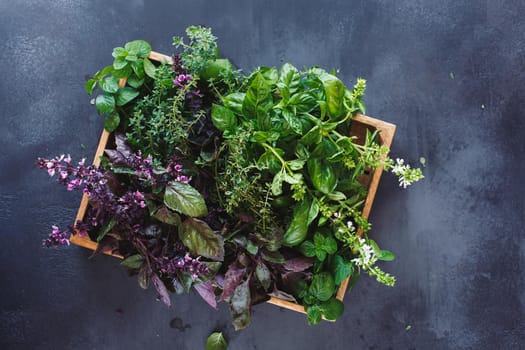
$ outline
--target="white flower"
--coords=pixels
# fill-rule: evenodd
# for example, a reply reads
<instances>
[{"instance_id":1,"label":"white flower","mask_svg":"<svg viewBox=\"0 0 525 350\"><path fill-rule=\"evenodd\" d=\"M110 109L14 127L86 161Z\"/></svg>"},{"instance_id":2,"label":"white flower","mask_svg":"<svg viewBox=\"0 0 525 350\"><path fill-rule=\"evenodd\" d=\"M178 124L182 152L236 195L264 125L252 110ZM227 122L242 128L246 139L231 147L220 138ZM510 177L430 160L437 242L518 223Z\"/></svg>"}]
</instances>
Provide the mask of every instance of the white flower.
<instances>
[{"instance_id":1,"label":"white flower","mask_svg":"<svg viewBox=\"0 0 525 350\"><path fill-rule=\"evenodd\" d=\"M336 218L340 218L341 216L342 215L338 212L336 212L332 215Z\"/></svg>"},{"instance_id":2,"label":"white flower","mask_svg":"<svg viewBox=\"0 0 525 350\"><path fill-rule=\"evenodd\" d=\"M347 221L347 223L346 223L348 228L351 232L355 231L355 228L352 222L351 221Z\"/></svg>"},{"instance_id":3,"label":"white flower","mask_svg":"<svg viewBox=\"0 0 525 350\"><path fill-rule=\"evenodd\" d=\"M360 266L364 266L368 265L377 261L377 257L375 256L375 252L373 247L367 244L366 243L365 239L361 238L359 238L359 242L361 245L359 248L359 252L360 256L357 258L352 259L351 261Z\"/></svg>"}]
</instances>

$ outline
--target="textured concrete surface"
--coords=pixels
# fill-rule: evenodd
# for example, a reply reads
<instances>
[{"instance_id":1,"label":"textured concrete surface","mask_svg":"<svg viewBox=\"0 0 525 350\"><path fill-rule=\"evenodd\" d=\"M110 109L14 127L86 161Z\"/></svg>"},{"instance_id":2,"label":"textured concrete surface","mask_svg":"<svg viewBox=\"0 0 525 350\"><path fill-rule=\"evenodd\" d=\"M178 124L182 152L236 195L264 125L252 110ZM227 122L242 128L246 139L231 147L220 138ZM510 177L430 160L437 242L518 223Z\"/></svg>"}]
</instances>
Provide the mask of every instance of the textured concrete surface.
<instances>
[{"instance_id":1,"label":"textured concrete surface","mask_svg":"<svg viewBox=\"0 0 525 350\"><path fill-rule=\"evenodd\" d=\"M518 0L483 1L377 0L301 1L146 1L0 0L0 100L2 124L0 131L0 279L0 349L203 349L206 336L216 328L225 331L232 349L525 349L525 263L524 206L525 66L525 2ZM223 53L243 69L289 61L298 66L316 64L337 70L349 85L358 75L369 79L366 101L369 114L399 125L392 154L416 163L420 156L427 157L426 181L403 192L391 176L384 177L372 212L373 236L384 247L397 253L397 260L385 267L399 278L396 288L390 290L365 277L345 299L346 313L337 323L308 327L303 316L267 304L255 307L251 328L234 333L225 306L214 312L196 295L174 298L171 310L155 301L155 292L140 290L113 258L101 257L88 261L88 252L76 246L59 251L41 249L40 242L54 223L64 226L72 222L81 196L65 192L32 165L35 158L69 152L76 157L92 157L103 124L82 89L86 77L111 61L111 49L129 40L144 37L157 51L171 53L171 38L192 23L213 27ZM171 326L187 325L183 332Z\"/></svg>"}]
</instances>

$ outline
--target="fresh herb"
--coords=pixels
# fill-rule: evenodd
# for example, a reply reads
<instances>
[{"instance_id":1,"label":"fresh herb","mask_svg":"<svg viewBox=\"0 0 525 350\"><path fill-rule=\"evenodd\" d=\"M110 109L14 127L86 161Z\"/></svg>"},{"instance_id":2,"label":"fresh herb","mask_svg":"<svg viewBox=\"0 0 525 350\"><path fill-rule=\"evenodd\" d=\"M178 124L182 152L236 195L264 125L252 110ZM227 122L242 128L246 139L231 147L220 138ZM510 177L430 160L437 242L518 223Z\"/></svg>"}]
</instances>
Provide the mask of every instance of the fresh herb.
<instances>
[{"instance_id":1,"label":"fresh herb","mask_svg":"<svg viewBox=\"0 0 525 350\"><path fill-rule=\"evenodd\" d=\"M85 165L84 160L74 165L69 155L50 159L39 158L37 164L70 190L81 189L89 198L89 207L84 218L64 232L55 225L44 246L69 245L68 234L85 235L99 244L95 253L116 252L125 258L121 264L137 276L139 287L153 286L162 302L171 306L169 292L184 293L194 288L209 305L216 308L218 300L228 303L234 329L241 329L249 326L252 306L273 297L299 303L305 307L308 324L318 324L322 319L335 320L342 315L345 305L336 297L339 286L351 276L350 290L363 271L385 285L393 286L396 278L378 268L377 261L393 261L394 254L381 248L366 234L372 227L361 211L368 192L363 178L372 171L382 167L399 177L399 186L404 188L423 178L421 169L412 168L401 159L392 160L377 131L368 130L359 138L351 135L355 114L366 112L362 98L367 85L361 78L349 89L336 75L317 67L300 70L287 62L281 68L261 67L246 75L234 69L229 60L219 57L216 39L209 28L191 26L186 32L188 38L174 37L174 45L182 50L173 56L172 64L150 61L151 46L142 40L133 41L113 51L114 62L87 81L86 90L90 94L98 87L101 92L94 100L98 113L106 115L105 128L114 132L99 167ZM226 342L219 332L208 338L207 348L226 348Z\"/></svg>"}]
</instances>

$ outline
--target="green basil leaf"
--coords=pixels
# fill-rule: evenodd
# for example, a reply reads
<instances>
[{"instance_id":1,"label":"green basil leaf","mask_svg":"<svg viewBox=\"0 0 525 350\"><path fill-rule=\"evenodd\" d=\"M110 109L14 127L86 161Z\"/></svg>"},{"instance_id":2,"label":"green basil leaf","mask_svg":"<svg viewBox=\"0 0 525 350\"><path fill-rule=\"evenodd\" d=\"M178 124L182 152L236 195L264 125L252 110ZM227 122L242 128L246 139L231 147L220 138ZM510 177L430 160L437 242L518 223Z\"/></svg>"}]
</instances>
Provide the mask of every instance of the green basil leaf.
<instances>
[{"instance_id":1,"label":"green basil leaf","mask_svg":"<svg viewBox=\"0 0 525 350\"><path fill-rule=\"evenodd\" d=\"M189 250L192 255L199 255L211 259L221 261L224 259L224 240L222 236L216 233L203 221L189 217L188 216L179 226L178 233L179 233L179 237L183 243Z\"/></svg>"},{"instance_id":2,"label":"green basil leaf","mask_svg":"<svg viewBox=\"0 0 525 350\"><path fill-rule=\"evenodd\" d=\"M306 240L299 246L299 250L303 255L307 257L311 257L315 256L316 252L316 248L314 244L310 241Z\"/></svg>"},{"instance_id":3,"label":"green basil leaf","mask_svg":"<svg viewBox=\"0 0 525 350\"><path fill-rule=\"evenodd\" d=\"M116 93L118 90L118 81L119 79L113 76L111 76L104 79L99 82L99 87L104 91L108 93Z\"/></svg>"},{"instance_id":4,"label":"green basil leaf","mask_svg":"<svg viewBox=\"0 0 525 350\"><path fill-rule=\"evenodd\" d=\"M331 274L326 272L321 272L313 275L309 289L309 293L321 301L326 301L330 299L334 294L336 290L336 286L335 285L334 280Z\"/></svg>"},{"instance_id":5,"label":"green basil leaf","mask_svg":"<svg viewBox=\"0 0 525 350\"><path fill-rule=\"evenodd\" d=\"M108 114L114 111L115 107L115 99L112 95L105 93L104 94L98 95L95 100L95 104L99 114Z\"/></svg>"},{"instance_id":6,"label":"green basil leaf","mask_svg":"<svg viewBox=\"0 0 525 350\"><path fill-rule=\"evenodd\" d=\"M380 250L380 254L378 255L378 259L384 261L392 261L395 259L395 255L391 252L387 250Z\"/></svg>"},{"instance_id":7,"label":"green basil leaf","mask_svg":"<svg viewBox=\"0 0 525 350\"><path fill-rule=\"evenodd\" d=\"M222 102L224 106L232 111L237 114L240 115L242 114L242 107L245 96L245 93L236 92L231 94L230 94L222 98Z\"/></svg>"},{"instance_id":8,"label":"green basil leaf","mask_svg":"<svg viewBox=\"0 0 525 350\"><path fill-rule=\"evenodd\" d=\"M278 82L282 84L287 87L288 91L292 94L298 90L300 86L300 75L297 69L292 65L286 62L281 68L279 75Z\"/></svg>"},{"instance_id":9,"label":"green basil leaf","mask_svg":"<svg viewBox=\"0 0 525 350\"><path fill-rule=\"evenodd\" d=\"M213 332L208 338L206 344L205 350L226 350L227 348L227 343L222 333L220 332Z\"/></svg>"},{"instance_id":10,"label":"green basil leaf","mask_svg":"<svg viewBox=\"0 0 525 350\"><path fill-rule=\"evenodd\" d=\"M145 74L154 79L156 74L156 68L154 64L147 58L144 58L143 63Z\"/></svg>"},{"instance_id":11,"label":"green basil leaf","mask_svg":"<svg viewBox=\"0 0 525 350\"><path fill-rule=\"evenodd\" d=\"M258 169L261 170L267 169L274 173L278 172L281 169L282 165L280 161L275 155L274 153L269 150L266 150L266 152L262 154L260 158L258 159L257 164ZM284 152L282 152L282 155L284 155Z\"/></svg>"},{"instance_id":12,"label":"green basil leaf","mask_svg":"<svg viewBox=\"0 0 525 350\"><path fill-rule=\"evenodd\" d=\"M104 121L104 127L108 132L112 132L116 130L120 123L120 117L118 113L114 112L106 117Z\"/></svg>"},{"instance_id":13,"label":"green basil leaf","mask_svg":"<svg viewBox=\"0 0 525 350\"><path fill-rule=\"evenodd\" d=\"M233 66L228 59L214 59L216 60L207 61L206 64L198 76L203 79L208 81L212 79L216 81L217 80L233 71Z\"/></svg>"},{"instance_id":14,"label":"green basil leaf","mask_svg":"<svg viewBox=\"0 0 525 350\"><path fill-rule=\"evenodd\" d=\"M326 301L321 304L321 309L324 316L327 320L335 320L337 319L343 314L344 310L344 304L339 300L335 298L331 298L330 300Z\"/></svg>"},{"instance_id":15,"label":"green basil leaf","mask_svg":"<svg viewBox=\"0 0 525 350\"><path fill-rule=\"evenodd\" d=\"M353 267L351 263L345 262L344 258L339 255L335 255L332 259L331 266L331 271L334 276L334 281L336 285L339 285L347 278L353 273Z\"/></svg>"},{"instance_id":16,"label":"green basil leaf","mask_svg":"<svg viewBox=\"0 0 525 350\"><path fill-rule=\"evenodd\" d=\"M303 144L307 145L318 144L321 142L322 138L322 131L321 127L318 125L310 129L307 133L302 136L300 140Z\"/></svg>"},{"instance_id":17,"label":"green basil leaf","mask_svg":"<svg viewBox=\"0 0 525 350\"><path fill-rule=\"evenodd\" d=\"M117 106L122 106L126 104L131 101L139 95L138 91L130 87L124 87L119 89L116 96L117 96L116 101Z\"/></svg>"},{"instance_id":18,"label":"green basil leaf","mask_svg":"<svg viewBox=\"0 0 525 350\"><path fill-rule=\"evenodd\" d=\"M300 170L304 167L305 163L306 163L305 160L297 159L293 160L287 161L287 165L291 168L290 169L295 171Z\"/></svg>"},{"instance_id":19,"label":"green basil leaf","mask_svg":"<svg viewBox=\"0 0 525 350\"><path fill-rule=\"evenodd\" d=\"M197 217L206 216L208 212L205 201L199 192L190 185L189 184L175 181L170 181L167 185L165 190L164 201L167 207L173 210L192 217Z\"/></svg>"},{"instance_id":20,"label":"green basil leaf","mask_svg":"<svg viewBox=\"0 0 525 350\"><path fill-rule=\"evenodd\" d=\"M125 44L125 50L129 53L127 54L132 54L143 58L148 56L149 55L151 51L151 47L149 43L143 40L135 40Z\"/></svg>"},{"instance_id":21,"label":"green basil leaf","mask_svg":"<svg viewBox=\"0 0 525 350\"><path fill-rule=\"evenodd\" d=\"M213 125L218 129L222 131L234 131L237 125L237 119L232 111L225 107L217 104L213 104L211 114Z\"/></svg>"},{"instance_id":22,"label":"green basil leaf","mask_svg":"<svg viewBox=\"0 0 525 350\"><path fill-rule=\"evenodd\" d=\"M120 265L127 267L131 269L137 269L141 268L144 262L144 258L143 256L139 254L135 254L128 257L121 262Z\"/></svg>"},{"instance_id":23,"label":"green basil leaf","mask_svg":"<svg viewBox=\"0 0 525 350\"><path fill-rule=\"evenodd\" d=\"M320 159L316 158L308 160L307 166L308 164L308 169L312 183L316 189L323 193L327 194L333 192L337 185L337 178L334 170L331 164Z\"/></svg>"},{"instance_id":24,"label":"green basil leaf","mask_svg":"<svg viewBox=\"0 0 525 350\"><path fill-rule=\"evenodd\" d=\"M303 242L308 232L308 223L306 219L308 215L310 208L310 200L305 199L296 205L294 209L293 218L284 236L283 245L288 246L296 246Z\"/></svg>"},{"instance_id":25,"label":"green basil leaf","mask_svg":"<svg viewBox=\"0 0 525 350\"><path fill-rule=\"evenodd\" d=\"M296 117L294 113L287 109L281 111L283 117L286 121L292 130L297 134L302 135L302 124L299 118Z\"/></svg>"},{"instance_id":26,"label":"green basil leaf","mask_svg":"<svg viewBox=\"0 0 525 350\"><path fill-rule=\"evenodd\" d=\"M255 76L250 85L243 100L242 111L244 115L250 119L256 120L258 129L263 131L268 130L270 126L270 122L268 114L268 110L273 106L273 100L271 94L271 87L259 71Z\"/></svg>"},{"instance_id":27,"label":"green basil leaf","mask_svg":"<svg viewBox=\"0 0 525 350\"><path fill-rule=\"evenodd\" d=\"M271 186L272 193L274 196L278 196L282 194L282 185L284 180L285 174L285 172L281 171L277 173L276 173L273 179Z\"/></svg>"},{"instance_id":28,"label":"green basil leaf","mask_svg":"<svg viewBox=\"0 0 525 350\"><path fill-rule=\"evenodd\" d=\"M340 117L345 113L343 104L345 91L346 89L344 85L338 78L330 74L326 73L319 76L322 82L325 90L327 107L327 111L330 117L338 119Z\"/></svg>"},{"instance_id":29,"label":"green basil leaf","mask_svg":"<svg viewBox=\"0 0 525 350\"><path fill-rule=\"evenodd\" d=\"M317 200L315 199L314 199L311 204L310 208L308 212L307 220L307 224L308 226L315 220L318 215L319 211L319 205Z\"/></svg>"},{"instance_id":30,"label":"green basil leaf","mask_svg":"<svg viewBox=\"0 0 525 350\"><path fill-rule=\"evenodd\" d=\"M314 325L320 323L322 318L322 313L320 308L316 305L312 305L307 308L307 320L309 325Z\"/></svg>"},{"instance_id":31,"label":"green basil leaf","mask_svg":"<svg viewBox=\"0 0 525 350\"><path fill-rule=\"evenodd\" d=\"M124 60L126 59L122 57L118 57L114 59L113 66L115 70L120 70L127 66L128 65L128 61Z\"/></svg>"}]
</instances>

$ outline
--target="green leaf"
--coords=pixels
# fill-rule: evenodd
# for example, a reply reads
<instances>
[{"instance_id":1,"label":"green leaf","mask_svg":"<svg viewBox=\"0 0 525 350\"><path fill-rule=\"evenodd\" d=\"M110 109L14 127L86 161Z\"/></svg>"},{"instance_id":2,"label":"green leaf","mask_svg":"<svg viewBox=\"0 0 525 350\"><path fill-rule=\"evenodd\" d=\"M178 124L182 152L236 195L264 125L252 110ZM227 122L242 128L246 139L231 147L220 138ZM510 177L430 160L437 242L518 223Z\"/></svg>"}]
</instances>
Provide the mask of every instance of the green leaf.
<instances>
[{"instance_id":1,"label":"green leaf","mask_svg":"<svg viewBox=\"0 0 525 350\"><path fill-rule=\"evenodd\" d=\"M100 242L106 235L106 234L110 232L113 227L114 227L116 222L115 219L112 218L102 229L100 233L97 238L97 242Z\"/></svg>"},{"instance_id":2,"label":"green leaf","mask_svg":"<svg viewBox=\"0 0 525 350\"><path fill-rule=\"evenodd\" d=\"M246 281L238 285L235 290L233 294L229 303L230 307L230 312L234 329L238 330L246 328L250 322L250 312L251 298L249 284L250 280L246 280Z\"/></svg>"},{"instance_id":3,"label":"green leaf","mask_svg":"<svg viewBox=\"0 0 525 350\"><path fill-rule=\"evenodd\" d=\"M334 254L337 250L337 243L335 239L329 236L330 237L326 237L325 240L323 248L328 254Z\"/></svg>"},{"instance_id":4,"label":"green leaf","mask_svg":"<svg viewBox=\"0 0 525 350\"><path fill-rule=\"evenodd\" d=\"M322 160L318 158L314 158L307 161L308 169L312 183L316 189L323 193L327 194L332 192L336 188L337 184L337 178L334 170L331 164Z\"/></svg>"},{"instance_id":5,"label":"green leaf","mask_svg":"<svg viewBox=\"0 0 525 350\"><path fill-rule=\"evenodd\" d=\"M242 107L245 96L245 93L237 92L230 94L222 98L222 102L226 108L230 109L230 110L239 115L243 114L242 113Z\"/></svg>"},{"instance_id":6,"label":"green leaf","mask_svg":"<svg viewBox=\"0 0 525 350\"><path fill-rule=\"evenodd\" d=\"M255 273L257 278L265 290L268 290L271 284L271 276L270 271L266 265L266 264L262 263L258 263L256 269Z\"/></svg>"},{"instance_id":7,"label":"green leaf","mask_svg":"<svg viewBox=\"0 0 525 350\"><path fill-rule=\"evenodd\" d=\"M115 58L120 57L124 58L128 55L128 51L121 47L117 47L113 49L112 56Z\"/></svg>"},{"instance_id":8,"label":"green leaf","mask_svg":"<svg viewBox=\"0 0 525 350\"><path fill-rule=\"evenodd\" d=\"M213 125L218 129L222 131L234 131L237 125L237 119L232 111L225 107L217 104L213 104L211 114Z\"/></svg>"},{"instance_id":9,"label":"green leaf","mask_svg":"<svg viewBox=\"0 0 525 350\"><path fill-rule=\"evenodd\" d=\"M271 186L272 193L274 196L278 196L282 194L282 185L284 180L285 172L283 171L279 171L281 172L276 173L273 179Z\"/></svg>"},{"instance_id":10,"label":"green leaf","mask_svg":"<svg viewBox=\"0 0 525 350\"><path fill-rule=\"evenodd\" d=\"M140 79L134 75L131 75L127 80L127 84L136 89L140 88L143 84L144 83L144 79Z\"/></svg>"},{"instance_id":11,"label":"green leaf","mask_svg":"<svg viewBox=\"0 0 525 350\"><path fill-rule=\"evenodd\" d=\"M120 70L124 68L128 65L128 61L124 60L126 59L122 57L118 57L114 59L113 66L115 70Z\"/></svg>"},{"instance_id":12,"label":"green leaf","mask_svg":"<svg viewBox=\"0 0 525 350\"><path fill-rule=\"evenodd\" d=\"M330 300L326 301L321 304L321 309L325 318L328 320L335 320L337 319L343 314L344 310L344 304L339 300L335 298L331 298Z\"/></svg>"},{"instance_id":13,"label":"green leaf","mask_svg":"<svg viewBox=\"0 0 525 350\"><path fill-rule=\"evenodd\" d=\"M97 83L97 80L93 79L90 79L86 82L85 89L89 96L90 95L91 95Z\"/></svg>"},{"instance_id":14,"label":"green leaf","mask_svg":"<svg viewBox=\"0 0 525 350\"><path fill-rule=\"evenodd\" d=\"M226 76L233 71L233 67L228 59L217 59L208 61L200 73L201 78L208 81L212 79L216 81L222 77L220 76Z\"/></svg>"},{"instance_id":15,"label":"green leaf","mask_svg":"<svg viewBox=\"0 0 525 350\"><path fill-rule=\"evenodd\" d=\"M293 160L287 161L287 165L291 168L290 169L295 171L300 170L303 168L305 163L306 163L305 160L295 159Z\"/></svg>"},{"instance_id":16,"label":"green leaf","mask_svg":"<svg viewBox=\"0 0 525 350\"><path fill-rule=\"evenodd\" d=\"M124 87L119 89L117 94L116 101L117 106L122 106L126 104L132 100L139 95L138 91L130 87Z\"/></svg>"},{"instance_id":17,"label":"green leaf","mask_svg":"<svg viewBox=\"0 0 525 350\"><path fill-rule=\"evenodd\" d=\"M149 43L143 40L135 40L125 44L125 50L127 50L128 54L132 54L141 57L145 58L149 55L151 51L151 47Z\"/></svg>"},{"instance_id":18,"label":"green leaf","mask_svg":"<svg viewBox=\"0 0 525 350\"><path fill-rule=\"evenodd\" d=\"M131 269L137 269L141 268L144 262L144 257L140 254L135 254L128 257L121 262L120 265L127 267Z\"/></svg>"},{"instance_id":19,"label":"green leaf","mask_svg":"<svg viewBox=\"0 0 525 350\"><path fill-rule=\"evenodd\" d=\"M172 181L167 184L165 192L164 201L167 207L188 216L197 217L206 216L208 212L205 201L199 192L190 185L189 184L175 181Z\"/></svg>"},{"instance_id":20,"label":"green leaf","mask_svg":"<svg viewBox=\"0 0 525 350\"><path fill-rule=\"evenodd\" d=\"M294 207L293 218L284 236L283 245L290 246L294 246L298 245L304 241L308 232L308 228L309 224L307 220L304 219L308 217L308 215L310 208L310 200L305 199Z\"/></svg>"},{"instance_id":21,"label":"green leaf","mask_svg":"<svg viewBox=\"0 0 525 350\"><path fill-rule=\"evenodd\" d=\"M129 66L131 65L127 65L121 69L115 70L114 69L112 73L115 77L120 78L127 78L131 75L132 71L132 68Z\"/></svg>"},{"instance_id":22,"label":"green leaf","mask_svg":"<svg viewBox=\"0 0 525 350\"><path fill-rule=\"evenodd\" d=\"M256 74L247 91L243 102L242 111L249 119L253 119L256 121L258 130L267 131L270 127L270 122L269 117L267 114L273 103L271 95L271 87L267 82L260 72Z\"/></svg>"},{"instance_id":23,"label":"green leaf","mask_svg":"<svg viewBox=\"0 0 525 350\"><path fill-rule=\"evenodd\" d=\"M118 81L119 79L113 76L109 76L99 82L99 87L104 91L108 93L116 93L118 90Z\"/></svg>"},{"instance_id":24,"label":"green leaf","mask_svg":"<svg viewBox=\"0 0 525 350\"><path fill-rule=\"evenodd\" d=\"M257 162L257 166L260 170L267 169L271 171L273 173L279 172L281 169L282 165L280 161L275 155L274 153L269 150L265 150L267 151L261 155ZM284 151L281 150L282 152L281 156L284 155Z\"/></svg>"},{"instance_id":25,"label":"green leaf","mask_svg":"<svg viewBox=\"0 0 525 350\"><path fill-rule=\"evenodd\" d=\"M318 250L317 249L315 254L318 260L322 262L326 259L327 253L325 250L321 249Z\"/></svg>"},{"instance_id":26,"label":"green leaf","mask_svg":"<svg viewBox=\"0 0 525 350\"><path fill-rule=\"evenodd\" d=\"M136 62L131 62L131 67L133 71L139 79L141 79L145 77L144 63L140 61L134 61Z\"/></svg>"},{"instance_id":27,"label":"green leaf","mask_svg":"<svg viewBox=\"0 0 525 350\"><path fill-rule=\"evenodd\" d=\"M332 259L331 266L331 270L334 276L334 281L336 285L339 285L347 278L353 273L353 269L352 264L345 262L344 258L339 255L335 255Z\"/></svg>"},{"instance_id":28,"label":"green leaf","mask_svg":"<svg viewBox=\"0 0 525 350\"><path fill-rule=\"evenodd\" d=\"M222 333L223 332L214 332L208 337L205 350L226 350L228 345Z\"/></svg>"},{"instance_id":29,"label":"green leaf","mask_svg":"<svg viewBox=\"0 0 525 350\"><path fill-rule=\"evenodd\" d=\"M387 250L380 250L380 254L378 255L378 259L384 261L392 261L395 259L395 255L391 252Z\"/></svg>"},{"instance_id":30,"label":"green leaf","mask_svg":"<svg viewBox=\"0 0 525 350\"><path fill-rule=\"evenodd\" d=\"M336 289L335 285L334 280L331 274L326 272L322 272L318 274L314 274L309 289L310 294L317 298L318 300L322 301L326 301L330 299L334 294Z\"/></svg>"},{"instance_id":31,"label":"green leaf","mask_svg":"<svg viewBox=\"0 0 525 350\"><path fill-rule=\"evenodd\" d=\"M312 257L316 255L316 250L315 246L313 242L306 240L308 241L304 241L299 247L299 251L304 255L307 257Z\"/></svg>"},{"instance_id":32,"label":"green leaf","mask_svg":"<svg viewBox=\"0 0 525 350\"><path fill-rule=\"evenodd\" d=\"M294 113L287 109L281 111L283 117L293 131L297 134L302 135L302 124L299 118L296 117Z\"/></svg>"},{"instance_id":33,"label":"green leaf","mask_svg":"<svg viewBox=\"0 0 525 350\"><path fill-rule=\"evenodd\" d=\"M143 63L145 74L154 79L156 74L156 68L154 64L147 58L144 58L144 63Z\"/></svg>"},{"instance_id":34,"label":"green leaf","mask_svg":"<svg viewBox=\"0 0 525 350\"><path fill-rule=\"evenodd\" d=\"M296 92L300 86L300 75L297 69L292 65L286 62L282 67L280 71L278 81L288 88L291 95Z\"/></svg>"},{"instance_id":35,"label":"green leaf","mask_svg":"<svg viewBox=\"0 0 525 350\"><path fill-rule=\"evenodd\" d=\"M128 54L125 58L126 60L130 62L134 62L138 60L138 57L136 55Z\"/></svg>"},{"instance_id":36,"label":"green leaf","mask_svg":"<svg viewBox=\"0 0 525 350\"><path fill-rule=\"evenodd\" d=\"M345 91L346 89L344 85L338 78L330 74L326 73L319 76L322 82L325 90L327 107L327 111L330 117L335 118L341 117L344 113L344 106L343 104Z\"/></svg>"},{"instance_id":37,"label":"green leaf","mask_svg":"<svg viewBox=\"0 0 525 350\"><path fill-rule=\"evenodd\" d=\"M179 237L183 243L189 250L192 255L199 255L211 259L221 261L224 259L224 241L222 236L216 233L203 221L189 217L187 217L179 226Z\"/></svg>"},{"instance_id":38,"label":"green leaf","mask_svg":"<svg viewBox=\"0 0 525 350\"><path fill-rule=\"evenodd\" d=\"M99 114L108 114L114 111L115 107L115 99L112 95L105 93L104 94L98 95L95 100L95 104Z\"/></svg>"},{"instance_id":39,"label":"green leaf","mask_svg":"<svg viewBox=\"0 0 525 350\"><path fill-rule=\"evenodd\" d=\"M108 132L112 132L116 130L120 123L120 117L118 113L114 112L106 117L104 121L104 127Z\"/></svg>"},{"instance_id":40,"label":"green leaf","mask_svg":"<svg viewBox=\"0 0 525 350\"><path fill-rule=\"evenodd\" d=\"M316 305L312 305L307 308L307 320L309 325L314 325L320 323L322 318L322 313L320 308Z\"/></svg>"},{"instance_id":41,"label":"green leaf","mask_svg":"<svg viewBox=\"0 0 525 350\"><path fill-rule=\"evenodd\" d=\"M301 137L300 141L304 144L306 145L317 144L321 142L322 138L322 128L318 125L316 125L305 134Z\"/></svg>"}]
</instances>

